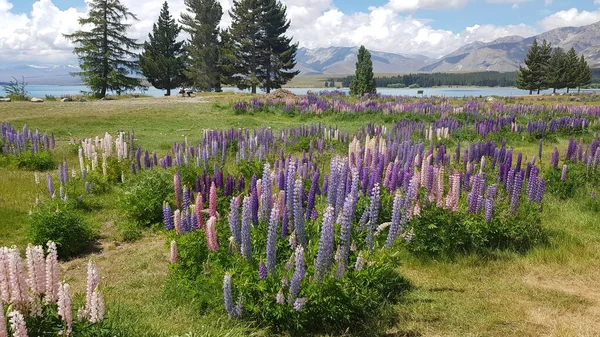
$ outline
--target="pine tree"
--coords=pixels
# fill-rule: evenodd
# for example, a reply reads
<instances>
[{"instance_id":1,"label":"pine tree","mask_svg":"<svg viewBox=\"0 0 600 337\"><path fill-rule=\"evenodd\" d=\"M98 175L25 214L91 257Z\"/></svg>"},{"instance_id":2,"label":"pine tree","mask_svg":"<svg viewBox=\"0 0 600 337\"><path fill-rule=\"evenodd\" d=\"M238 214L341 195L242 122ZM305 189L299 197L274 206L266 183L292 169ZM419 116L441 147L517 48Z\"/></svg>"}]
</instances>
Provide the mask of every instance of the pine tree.
<instances>
[{"instance_id":1,"label":"pine tree","mask_svg":"<svg viewBox=\"0 0 600 337\"><path fill-rule=\"evenodd\" d=\"M153 32L148 35L149 41L144 42L144 50L140 56L140 67L143 74L154 87L167 90L166 96L171 96L171 89L179 87L185 81L184 70L184 58L183 41L177 41L181 28L170 15L167 1L165 1L157 22L153 27Z\"/></svg>"},{"instance_id":2,"label":"pine tree","mask_svg":"<svg viewBox=\"0 0 600 337\"><path fill-rule=\"evenodd\" d=\"M371 60L371 55L367 49L363 46L360 46L358 53L358 58L356 64L355 76L350 85L350 95L356 95L361 96L368 93L372 94L376 93L376 86L374 78L372 61Z\"/></svg>"},{"instance_id":3,"label":"pine tree","mask_svg":"<svg viewBox=\"0 0 600 337\"><path fill-rule=\"evenodd\" d=\"M187 45L188 59L188 66L186 75L191 85L198 89L206 91L221 91L221 75L220 62L221 44L219 40L219 26L223 12L219 1L213 0L183 0L189 13L183 13L181 17L181 21L184 30L190 34L190 38Z\"/></svg>"},{"instance_id":4,"label":"pine tree","mask_svg":"<svg viewBox=\"0 0 600 337\"><path fill-rule=\"evenodd\" d=\"M526 67L520 66L517 72L516 84L519 89L529 90L530 96L535 89L539 95L541 89L544 88L546 83L548 82L546 76L548 68L548 64L551 57L551 46L544 40L541 47L535 39L524 61Z\"/></svg>"},{"instance_id":5,"label":"pine tree","mask_svg":"<svg viewBox=\"0 0 600 337\"><path fill-rule=\"evenodd\" d=\"M591 69L588 64L583 55L581 55L578 65L578 78L577 82L578 92L580 92L582 86L585 86L591 84L593 79L593 74Z\"/></svg>"},{"instance_id":6,"label":"pine tree","mask_svg":"<svg viewBox=\"0 0 600 337\"><path fill-rule=\"evenodd\" d=\"M235 62L236 73L232 74L231 82L235 83L241 90L250 88L252 93L256 93L256 88L259 86L269 93L271 89L279 88L299 73L291 70L296 66L295 57L298 44L291 44L291 38L284 35L290 24L286 17L286 7L276 0L234 0L234 5L230 13L232 23L229 32L231 36L231 48Z\"/></svg>"},{"instance_id":7,"label":"pine tree","mask_svg":"<svg viewBox=\"0 0 600 337\"><path fill-rule=\"evenodd\" d=\"M569 93L569 89L578 87L579 67L579 59L575 50L572 46L566 55L567 71L565 74L565 78L567 93Z\"/></svg>"},{"instance_id":8,"label":"pine tree","mask_svg":"<svg viewBox=\"0 0 600 337\"><path fill-rule=\"evenodd\" d=\"M78 22L82 26L90 25L92 30L86 31L81 30L64 36L75 44L74 53L78 55L82 71L72 74L80 77L96 96L101 98L106 96L107 90L119 94L124 91L132 90L142 85L139 78L128 76L139 69L134 50L140 47L135 40L126 37L125 33L131 25L123 22L129 18L137 20L136 16L117 0L91 0L89 3L90 9L88 17L79 18Z\"/></svg>"},{"instance_id":9,"label":"pine tree","mask_svg":"<svg viewBox=\"0 0 600 337\"><path fill-rule=\"evenodd\" d=\"M295 57L297 52L298 44L292 44L292 39L285 34L290 25L290 21L286 17L286 8L279 0L262 0L262 7L261 26L264 27L265 48L263 51L264 55L261 59L263 62L262 67L264 70L260 79L261 87L268 93L273 89L280 88L300 72L292 70L296 65Z\"/></svg>"},{"instance_id":10,"label":"pine tree","mask_svg":"<svg viewBox=\"0 0 600 337\"><path fill-rule=\"evenodd\" d=\"M553 88L553 93L555 93L557 89L563 89L566 85L566 80L565 75L568 70L568 66L566 56L562 48L559 47L554 49L551 59L550 59L546 78L548 87Z\"/></svg>"}]
</instances>

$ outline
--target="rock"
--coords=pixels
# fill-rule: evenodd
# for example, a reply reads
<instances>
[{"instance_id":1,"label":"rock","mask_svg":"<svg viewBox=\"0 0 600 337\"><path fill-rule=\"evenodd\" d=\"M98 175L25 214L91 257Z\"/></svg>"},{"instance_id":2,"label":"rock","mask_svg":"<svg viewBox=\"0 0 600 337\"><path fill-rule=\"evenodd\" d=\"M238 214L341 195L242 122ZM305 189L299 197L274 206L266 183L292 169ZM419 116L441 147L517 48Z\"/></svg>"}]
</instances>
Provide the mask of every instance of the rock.
<instances>
[{"instance_id":1,"label":"rock","mask_svg":"<svg viewBox=\"0 0 600 337\"><path fill-rule=\"evenodd\" d=\"M69 97L65 97L61 99L61 102L71 102L72 100L73 99Z\"/></svg>"},{"instance_id":2,"label":"rock","mask_svg":"<svg viewBox=\"0 0 600 337\"><path fill-rule=\"evenodd\" d=\"M34 97L29 101L36 103L40 103L45 101L44 100L40 98Z\"/></svg>"},{"instance_id":3,"label":"rock","mask_svg":"<svg viewBox=\"0 0 600 337\"><path fill-rule=\"evenodd\" d=\"M88 100L84 98L82 98L81 97L80 102L88 102Z\"/></svg>"},{"instance_id":4,"label":"rock","mask_svg":"<svg viewBox=\"0 0 600 337\"><path fill-rule=\"evenodd\" d=\"M9 98L0 98L0 102L11 102L11 99Z\"/></svg>"}]
</instances>

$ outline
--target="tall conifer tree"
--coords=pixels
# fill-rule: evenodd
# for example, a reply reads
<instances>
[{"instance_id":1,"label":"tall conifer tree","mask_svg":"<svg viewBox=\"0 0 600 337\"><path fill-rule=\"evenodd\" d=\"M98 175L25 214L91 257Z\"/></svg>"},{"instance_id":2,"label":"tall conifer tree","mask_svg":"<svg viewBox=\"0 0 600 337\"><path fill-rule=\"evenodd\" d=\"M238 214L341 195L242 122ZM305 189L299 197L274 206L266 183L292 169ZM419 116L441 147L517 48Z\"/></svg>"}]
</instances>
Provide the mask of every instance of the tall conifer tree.
<instances>
[{"instance_id":1,"label":"tall conifer tree","mask_svg":"<svg viewBox=\"0 0 600 337\"><path fill-rule=\"evenodd\" d=\"M64 36L75 44L74 53L78 55L82 71L72 75L78 75L97 97L105 97L109 90L118 94L124 91L135 89L141 85L141 79L129 76L139 69L137 55L133 52L140 47L134 39L129 38L124 34L131 25L123 22L128 19L138 20L136 16L117 0L90 0L88 17L83 17L78 20L81 26L89 25L92 29L88 31L81 30Z\"/></svg>"},{"instance_id":2,"label":"tall conifer tree","mask_svg":"<svg viewBox=\"0 0 600 337\"><path fill-rule=\"evenodd\" d=\"M372 61L371 59L371 55L367 49L363 46L361 46L358 51L355 74L354 78L350 84L350 95L356 95L361 96L365 94L372 94L376 93L376 86L374 78Z\"/></svg>"},{"instance_id":3,"label":"tall conifer tree","mask_svg":"<svg viewBox=\"0 0 600 337\"><path fill-rule=\"evenodd\" d=\"M553 93L555 93L557 89L563 89L566 85L566 80L565 75L568 70L567 58L562 48L559 47L554 49L552 56L550 60L546 77L547 81L547 85L549 88L553 88Z\"/></svg>"},{"instance_id":4,"label":"tall conifer tree","mask_svg":"<svg viewBox=\"0 0 600 337\"><path fill-rule=\"evenodd\" d=\"M218 27L222 17L223 12L219 1L213 0L183 0L189 13L182 13L181 21L184 30L190 34L190 38L187 45L189 63L187 68L186 75L191 85L198 89L206 91L221 91L221 75L220 62L221 44L219 40L220 31Z\"/></svg>"},{"instance_id":5,"label":"tall conifer tree","mask_svg":"<svg viewBox=\"0 0 600 337\"><path fill-rule=\"evenodd\" d=\"M575 50L572 46L567 53L566 56L567 70L565 74L565 79L566 83L567 93L569 93L569 89L578 87L579 73L579 59Z\"/></svg>"},{"instance_id":6,"label":"tall conifer tree","mask_svg":"<svg viewBox=\"0 0 600 337\"><path fill-rule=\"evenodd\" d=\"M154 87L167 90L166 96L171 95L171 89L179 87L185 81L184 70L184 58L183 41L177 41L181 28L170 15L167 1L165 1L157 22L153 27L153 32L148 35L149 40L144 43L144 50L140 57L140 66L143 74Z\"/></svg>"},{"instance_id":7,"label":"tall conifer tree","mask_svg":"<svg viewBox=\"0 0 600 337\"><path fill-rule=\"evenodd\" d=\"M578 65L578 78L577 82L578 92L580 92L581 87L584 86L591 84L593 79L593 75L592 71L582 53Z\"/></svg>"}]
</instances>

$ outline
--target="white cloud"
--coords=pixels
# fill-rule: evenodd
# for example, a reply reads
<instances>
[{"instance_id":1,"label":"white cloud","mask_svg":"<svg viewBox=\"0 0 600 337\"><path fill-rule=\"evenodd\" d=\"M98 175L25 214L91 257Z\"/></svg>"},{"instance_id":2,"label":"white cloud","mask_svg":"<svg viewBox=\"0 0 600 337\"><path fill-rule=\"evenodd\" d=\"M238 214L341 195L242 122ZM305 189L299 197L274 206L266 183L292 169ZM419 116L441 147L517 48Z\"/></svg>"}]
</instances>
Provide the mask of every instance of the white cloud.
<instances>
[{"instance_id":1,"label":"white cloud","mask_svg":"<svg viewBox=\"0 0 600 337\"><path fill-rule=\"evenodd\" d=\"M548 6L552 4L553 2L553 0L545 0L545 5ZM596 1L600 1L600 0L594 0Z\"/></svg>"},{"instance_id":2,"label":"white cloud","mask_svg":"<svg viewBox=\"0 0 600 337\"><path fill-rule=\"evenodd\" d=\"M465 44L479 40L487 42L506 35L532 36L536 33L534 28L524 25L495 26L491 25L475 25L458 32L433 28L427 19L419 19L410 14L403 13L421 8L431 9L446 8L458 8L474 0L389 0L387 4L379 7L370 7L367 12L345 13L336 8L332 0L282 0L288 9L291 26L288 32L303 47L351 46L364 45L369 49L402 53L416 53L439 57L451 52ZM9 0L0 0L0 62L63 63L73 63L77 59L72 53L73 45L63 38L62 34L70 33L80 28L76 19L85 14L86 9L73 9L61 10L54 5L51 0L39 0L33 4L31 12L26 14L16 14L11 11L12 5ZM121 0L133 13L137 14L139 21L134 22L128 34L140 42L145 40L159 14L163 0ZM169 0L170 11L177 19L185 8L182 0ZM231 20L227 12L231 9L234 0L220 0L224 11L222 26L227 27Z\"/></svg>"},{"instance_id":3,"label":"white cloud","mask_svg":"<svg viewBox=\"0 0 600 337\"><path fill-rule=\"evenodd\" d=\"M515 4L518 8L518 4L521 3L532 1L533 0L487 0L488 3L492 3L503 4L501 3L509 4L513 4L513 7L515 7ZM545 0L547 1L549 0Z\"/></svg>"},{"instance_id":4,"label":"white cloud","mask_svg":"<svg viewBox=\"0 0 600 337\"><path fill-rule=\"evenodd\" d=\"M584 10L580 11L576 8L572 8L568 10L562 10L546 17L537 23L545 30L549 30L562 27L574 26L577 27L592 24L600 21L600 10L590 12Z\"/></svg>"}]
</instances>

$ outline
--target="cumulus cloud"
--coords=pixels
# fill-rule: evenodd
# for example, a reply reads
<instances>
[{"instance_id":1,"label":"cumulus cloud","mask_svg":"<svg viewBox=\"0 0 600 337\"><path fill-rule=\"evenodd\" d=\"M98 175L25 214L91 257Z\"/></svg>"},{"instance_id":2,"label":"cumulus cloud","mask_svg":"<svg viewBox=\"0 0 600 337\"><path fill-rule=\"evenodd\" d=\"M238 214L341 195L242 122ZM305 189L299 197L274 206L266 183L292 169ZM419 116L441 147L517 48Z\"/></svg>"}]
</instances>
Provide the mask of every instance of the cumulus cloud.
<instances>
[{"instance_id":1,"label":"cumulus cloud","mask_svg":"<svg viewBox=\"0 0 600 337\"><path fill-rule=\"evenodd\" d=\"M370 49L408 54L415 53L436 57L450 53L464 44L476 41L490 41L506 35L532 36L537 32L534 28L526 25L495 26L491 25L476 25L455 31L434 28L428 20L415 17L412 12L418 9L458 8L467 5L470 0L391 0L379 7L371 7L365 12L346 13L337 8L331 0L281 0L287 7L291 25L288 34L303 47L353 46L364 45ZM51 0L36 0L29 13L19 14L12 12L12 2L22 0L0 0L0 62L63 63L77 63L76 56L72 54L73 45L62 36L80 29L76 19L86 14L86 8L78 9L72 8L64 10L57 8ZM163 0L121 0L122 3L138 16L139 21L134 23L127 34L140 42L145 40L159 14ZM231 21L228 12L233 4L233 0L220 0L224 11L222 27L227 27ZM182 0L168 0L171 12L177 19L185 7ZM518 3L524 0L512 0L511 3Z\"/></svg>"},{"instance_id":2,"label":"cumulus cloud","mask_svg":"<svg viewBox=\"0 0 600 337\"><path fill-rule=\"evenodd\" d=\"M562 27L574 26L575 27L592 24L600 21L600 10L594 11L586 11L584 10L580 11L576 8L572 8L568 10L562 10L546 17L537 23L545 30L549 30Z\"/></svg>"}]
</instances>

